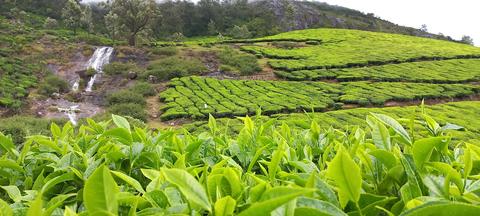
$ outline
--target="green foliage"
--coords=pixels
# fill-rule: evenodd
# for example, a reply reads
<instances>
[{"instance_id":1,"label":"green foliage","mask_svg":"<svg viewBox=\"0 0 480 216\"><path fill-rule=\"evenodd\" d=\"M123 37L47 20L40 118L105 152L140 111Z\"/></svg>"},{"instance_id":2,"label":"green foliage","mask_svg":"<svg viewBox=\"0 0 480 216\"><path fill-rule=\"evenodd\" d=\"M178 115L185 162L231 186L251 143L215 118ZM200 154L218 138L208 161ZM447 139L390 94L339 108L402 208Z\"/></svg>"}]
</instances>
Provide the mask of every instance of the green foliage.
<instances>
[{"instance_id":1,"label":"green foliage","mask_svg":"<svg viewBox=\"0 0 480 216\"><path fill-rule=\"evenodd\" d=\"M399 63L420 60L430 60L475 57L480 56L480 49L472 46L438 40L400 35L344 29L310 29L284 33L268 37L255 39L245 41L252 43L270 41L292 41L297 42L312 41L316 40L322 42L318 45L309 45L304 47L292 49L287 49L271 47L260 44L253 44L256 46L243 46L242 49L249 52L261 54L271 59L269 63L274 69L290 71L331 68L378 65L389 63Z\"/></svg>"},{"instance_id":2,"label":"green foliage","mask_svg":"<svg viewBox=\"0 0 480 216\"><path fill-rule=\"evenodd\" d=\"M139 82L130 88L130 90L138 94L145 96L154 96L156 93L155 89L152 86L152 85L146 82Z\"/></svg>"},{"instance_id":3,"label":"green foliage","mask_svg":"<svg viewBox=\"0 0 480 216\"><path fill-rule=\"evenodd\" d=\"M146 103L141 94L128 90L121 90L116 92L115 92L107 96L107 101L109 105L112 105L124 103L132 103L141 105L145 105Z\"/></svg>"},{"instance_id":4,"label":"green foliage","mask_svg":"<svg viewBox=\"0 0 480 216\"><path fill-rule=\"evenodd\" d=\"M452 60L430 61L412 62L414 63L388 64L380 66L363 67L355 68L333 69L304 70L292 71L275 71L276 75L291 80L311 80L334 79L341 81L353 81L364 80L385 81L396 82L401 81L414 82L449 83L477 81L480 80L480 60L476 59L456 59Z\"/></svg>"},{"instance_id":5,"label":"green foliage","mask_svg":"<svg viewBox=\"0 0 480 216\"><path fill-rule=\"evenodd\" d=\"M407 106L405 107L371 108L362 108L332 111L320 113L302 113L280 114L269 116L260 116L255 119L259 122L285 122L292 128L310 129L312 120L321 128L327 128L331 127L344 129L348 129L355 125L364 127L369 126L372 132L373 143L379 148L386 146L379 135L389 137L386 135L380 135L377 129L378 119L365 125L365 119L371 112L385 114L398 118L415 116L417 121L427 124L425 120L422 116L422 109L417 106ZM442 132L448 131L454 138L468 140L478 140L478 133L480 133L480 124L470 120L480 118L480 102L472 101L463 101L429 106L425 106L424 110L437 119ZM243 121L236 119L222 118L224 119L217 119L217 125L216 127L218 131L227 131L234 134L237 133L242 129ZM184 125L189 131L196 134L210 130L207 121L199 121L188 125ZM417 128L410 128L410 122L401 122L409 127L408 131L414 130L416 136L426 136L431 135L430 131L422 131ZM382 154L378 157L386 158L388 164L391 157L380 152L374 152L375 155ZM448 130L448 128L456 129L461 131ZM458 127L459 124L465 127Z\"/></svg>"},{"instance_id":6,"label":"green foliage","mask_svg":"<svg viewBox=\"0 0 480 216\"><path fill-rule=\"evenodd\" d=\"M156 47L151 50L153 54L158 55L169 56L173 56L177 54L178 52L177 48L173 46L167 46L165 47Z\"/></svg>"},{"instance_id":7,"label":"green foliage","mask_svg":"<svg viewBox=\"0 0 480 216\"><path fill-rule=\"evenodd\" d=\"M173 131L154 131L133 127L125 118L113 115L113 121L97 122L89 120L76 131L68 122L62 129L53 123L51 137L36 135L28 137L24 145L14 146L9 138L0 134L0 170L5 174L0 176L2 184L0 206L3 214L32 215L40 213L51 215L55 212L63 212L67 215L83 214L94 215L155 215L159 214L242 215L377 215L385 213L399 215L455 215L474 214L480 210L477 204L480 198L477 193L479 146L469 143L457 145L447 131L438 132L438 137L427 135L426 140L441 138L446 143L432 152L431 157L422 158L424 168L418 168L411 158L422 152L397 138L404 136L414 137L414 134L402 134L406 130L393 118L375 113L366 119L388 129L390 136L385 137L391 145L391 162L369 156L383 150L372 143L374 136L369 129L354 127L346 131L325 128L321 130L314 122L309 129L292 129L285 125L277 127L273 124L254 121L248 117L243 118L244 125L240 133L234 136L218 132L214 118L209 119L212 131L197 136ZM418 130L430 133L431 118L424 111L420 121L413 121Z\"/></svg>"},{"instance_id":8,"label":"green foliage","mask_svg":"<svg viewBox=\"0 0 480 216\"><path fill-rule=\"evenodd\" d=\"M223 50L217 53L219 60L221 64L220 69L226 72L236 73L242 75L251 75L256 73L262 70L258 63L257 58L253 55L242 53L231 48L224 48Z\"/></svg>"},{"instance_id":9,"label":"green foliage","mask_svg":"<svg viewBox=\"0 0 480 216\"><path fill-rule=\"evenodd\" d=\"M38 118L27 116L12 116L14 117L2 118L0 120L0 132L7 135L11 135L13 140L15 144L20 144L24 142L26 137L32 135L50 135L50 128L49 126L52 122L61 125L65 123L65 120L59 120L61 119L54 120L50 120Z\"/></svg>"},{"instance_id":10,"label":"green foliage","mask_svg":"<svg viewBox=\"0 0 480 216\"><path fill-rule=\"evenodd\" d=\"M46 96L50 96L54 93L66 93L70 90L68 82L67 82L59 77L54 75L50 75L46 77L45 77L43 81L39 86L38 88L38 92Z\"/></svg>"},{"instance_id":11,"label":"green foliage","mask_svg":"<svg viewBox=\"0 0 480 216\"><path fill-rule=\"evenodd\" d=\"M160 117L164 120L183 117L200 118L205 118L210 114L216 117L229 117L256 113L257 109L261 108L264 115L270 115L287 112L322 111L341 108L336 103L356 104L362 106L374 105L381 106L390 101L408 101L426 99L463 97L477 94L478 90L476 86L464 84L437 84L380 82L376 83L362 82L333 83L313 82L294 82L239 80L221 80L197 77L187 77L171 80L171 87L160 94L160 98L167 104L161 109L165 112Z\"/></svg>"},{"instance_id":12,"label":"green foliage","mask_svg":"<svg viewBox=\"0 0 480 216\"><path fill-rule=\"evenodd\" d=\"M229 36L236 39L243 39L250 38L252 35L247 26L245 25L239 26L235 25L231 30L229 33Z\"/></svg>"},{"instance_id":13,"label":"green foliage","mask_svg":"<svg viewBox=\"0 0 480 216\"><path fill-rule=\"evenodd\" d=\"M23 61L19 59L13 58L8 58L0 57L0 107L5 107L13 109L19 109L24 103L24 99L28 96L30 88L36 85L37 80L32 71L37 68L35 65L28 64ZM0 55L1 57L1 50Z\"/></svg>"},{"instance_id":14,"label":"green foliage","mask_svg":"<svg viewBox=\"0 0 480 216\"><path fill-rule=\"evenodd\" d=\"M156 76L159 80L168 80L176 77L180 77L192 75L199 75L203 73L207 70L205 66L199 59L193 58L183 58L175 56L164 58L151 62L147 69L146 74L147 76L150 75Z\"/></svg>"},{"instance_id":15,"label":"green foliage","mask_svg":"<svg viewBox=\"0 0 480 216\"><path fill-rule=\"evenodd\" d=\"M126 63L122 62L112 62L112 63L105 65L103 69L104 73L108 74L109 75L122 75L124 76L128 74L128 72L137 70L135 64L130 62Z\"/></svg>"}]
</instances>

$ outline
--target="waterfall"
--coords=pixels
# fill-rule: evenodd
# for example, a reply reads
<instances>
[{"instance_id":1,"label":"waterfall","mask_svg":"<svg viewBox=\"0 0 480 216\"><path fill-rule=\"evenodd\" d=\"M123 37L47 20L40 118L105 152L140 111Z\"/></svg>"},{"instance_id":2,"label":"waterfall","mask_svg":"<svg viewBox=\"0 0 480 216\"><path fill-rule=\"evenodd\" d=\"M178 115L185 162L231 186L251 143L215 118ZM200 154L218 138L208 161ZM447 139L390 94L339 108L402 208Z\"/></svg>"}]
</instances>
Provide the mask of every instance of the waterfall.
<instances>
[{"instance_id":1,"label":"waterfall","mask_svg":"<svg viewBox=\"0 0 480 216\"><path fill-rule=\"evenodd\" d=\"M98 74L103 73L103 67L110 62L111 56L113 53L114 49L111 47L101 47L96 49L93 55L89 60L87 64L87 69L92 68L96 71L96 74L92 76L88 83L86 88L85 91L87 92L91 92L96 79ZM78 80L73 86L74 91L78 90Z\"/></svg>"},{"instance_id":2,"label":"waterfall","mask_svg":"<svg viewBox=\"0 0 480 216\"><path fill-rule=\"evenodd\" d=\"M77 125L77 114L76 116L77 111L80 111L78 107L79 107L78 105L74 105L67 108L58 108L59 111L62 112L66 113L71 123L75 126Z\"/></svg>"}]
</instances>

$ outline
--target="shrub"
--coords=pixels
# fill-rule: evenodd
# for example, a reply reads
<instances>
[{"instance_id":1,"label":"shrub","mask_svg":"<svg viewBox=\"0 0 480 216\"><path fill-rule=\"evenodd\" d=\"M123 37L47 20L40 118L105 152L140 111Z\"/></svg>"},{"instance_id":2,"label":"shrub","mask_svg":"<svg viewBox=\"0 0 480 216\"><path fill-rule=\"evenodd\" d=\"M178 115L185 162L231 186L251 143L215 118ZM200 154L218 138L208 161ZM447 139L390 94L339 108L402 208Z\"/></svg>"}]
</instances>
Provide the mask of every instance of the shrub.
<instances>
[{"instance_id":1,"label":"shrub","mask_svg":"<svg viewBox=\"0 0 480 216\"><path fill-rule=\"evenodd\" d=\"M155 89L151 86L151 84L144 82L137 82L133 87L129 88L134 92L138 94L140 94L144 96L154 96L156 93Z\"/></svg>"},{"instance_id":2,"label":"shrub","mask_svg":"<svg viewBox=\"0 0 480 216\"><path fill-rule=\"evenodd\" d=\"M103 69L103 72L109 75L126 75L129 71L136 70L136 66L135 64L130 62L126 63L122 62L112 62L112 63L105 65Z\"/></svg>"},{"instance_id":3,"label":"shrub","mask_svg":"<svg viewBox=\"0 0 480 216\"><path fill-rule=\"evenodd\" d=\"M47 29L53 29L57 28L58 24L57 20L49 17L48 16L45 20L43 27Z\"/></svg>"},{"instance_id":4,"label":"shrub","mask_svg":"<svg viewBox=\"0 0 480 216\"><path fill-rule=\"evenodd\" d=\"M15 116L7 118L0 119L0 132L6 135L11 135L13 140L15 144L20 144L24 142L26 136L37 134L46 135L50 135L50 123L54 122L59 125L66 123L66 120L60 119L53 119L55 120L47 119L37 118L29 116Z\"/></svg>"},{"instance_id":5,"label":"shrub","mask_svg":"<svg viewBox=\"0 0 480 216\"><path fill-rule=\"evenodd\" d=\"M239 26L235 25L231 30L230 32L230 36L233 38L238 39L244 39L249 38L253 35L251 33L246 25Z\"/></svg>"},{"instance_id":6,"label":"shrub","mask_svg":"<svg viewBox=\"0 0 480 216\"><path fill-rule=\"evenodd\" d=\"M165 47L157 47L153 49L152 48L152 53L156 55L171 56L173 56L177 54L178 52L177 48L173 46L169 46Z\"/></svg>"},{"instance_id":7,"label":"shrub","mask_svg":"<svg viewBox=\"0 0 480 216\"><path fill-rule=\"evenodd\" d=\"M144 106L146 103L142 95L132 91L126 90L122 90L115 92L107 96L107 101L110 106L112 106L118 104L131 103L140 105Z\"/></svg>"},{"instance_id":8,"label":"shrub","mask_svg":"<svg viewBox=\"0 0 480 216\"><path fill-rule=\"evenodd\" d=\"M277 42L272 42L272 45L278 48L285 49L291 49L299 47L301 47L301 44L300 44L296 42L280 41L275 41Z\"/></svg>"},{"instance_id":9,"label":"shrub","mask_svg":"<svg viewBox=\"0 0 480 216\"><path fill-rule=\"evenodd\" d=\"M151 75L156 76L158 80L168 80L176 77L180 77L192 75L198 75L203 73L207 70L204 64L198 59L194 58L186 59L175 56L170 57L151 62L147 69L146 76Z\"/></svg>"},{"instance_id":10,"label":"shrub","mask_svg":"<svg viewBox=\"0 0 480 216\"><path fill-rule=\"evenodd\" d=\"M134 103L123 103L121 104L116 104L112 106L110 106L109 111L110 112L114 114L126 116L129 116L139 120L146 121L147 119L147 114L142 105Z\"/></svg>"},{"instance_id":11,"label":"shrub","mask_svg":"<svg viewBox=\"0 0 480 216\"><path fill-rule=\"evenodd\" d=\"M220 68L222 70L226 70L229 72L238 73L241 75L251 75L261 71L261 67L259 66L257 58L253 55L240 52L235 50L231 48L226 48L218 53L219 60L222 65Z\"/></svg>"},{"instance_id":12,"label":"shrub","mask_svg":"<svg viewBox=\"0 0 480 216\"><path fill-rule=\"evenodd\" d=\"M48 75L44 80L42 84L40 84L38 91L41 94L47 96L51 96L51 94L56 93L67 93L69 90L69 84L64 80L57 76L53 75Z\"/></svg>"}]
</instances>

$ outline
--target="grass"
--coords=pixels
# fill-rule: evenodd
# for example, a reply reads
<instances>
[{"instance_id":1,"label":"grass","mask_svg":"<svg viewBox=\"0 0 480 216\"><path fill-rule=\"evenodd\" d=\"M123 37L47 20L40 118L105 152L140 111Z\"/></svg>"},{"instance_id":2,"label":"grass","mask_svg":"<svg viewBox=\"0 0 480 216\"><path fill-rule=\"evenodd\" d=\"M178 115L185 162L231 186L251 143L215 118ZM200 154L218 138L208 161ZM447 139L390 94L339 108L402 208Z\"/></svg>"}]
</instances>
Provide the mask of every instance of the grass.
<instances>
[{"instance_id":1,"label":"grass","mask_svg":"<svg viewBox=\"0 0 480 216\"><path fill-rule=\"evenodd\" d=\"M353 68L333 69L304 70L292 71L275 71L277 76L291 80L312 80L335 79L342 82L347 81L369 80L397 82L401 81L412 82L447 83L468 82L480 80L480 59L453 59L455 60L431 61L427 61L396 64L391 64L379 66Z\"/></svg>"},{"instance_id":2,"label":"grass","mask_svg":"<svg viewBox=\"0 0 480 216\"><path fill-rule=\"evenodd\" d=\"M394 62L398 63L418 60L429 59L461 58L476 57L480 57L480 48L462 44L438 40L401 35L363 31L339 29L310 29L284 33L269 37L248 41L250 43L269 41L301 41L316 40L321 41L319 45L307 45L303 47L290 49L285 49L269 46L264 43L242 46L243 50L264 56L271 59L269 62L273 68L286 71L320 69L324 68L360 66L382 64Z\"/></svg>"},{"instance_id":3,"label":"grass","mask_svg":"<svg viewBox=\"0 0 480 216\"><path fill-rule=\"evenodd\" d=\"M304 82L260 81L238 80L220 80L208 78L192 77L187 77L173 80L169 89L161 93L160 97L166 104L163 108L162 120L166 120L183 117L204 118L211 114L216 117L229 117L255 113L260 107L266 115L289 112L300 112L307 110L323 111L333 108L340 108L343 103L354 104L362 106L375 105L381 106L388 101L409 101L421 99L462 97L476 94L479 89L475 86L462 84L434 84L412 83L398 83L382 82L376 83L360 82L338 83Z\"/></svg>"}]
</instances>

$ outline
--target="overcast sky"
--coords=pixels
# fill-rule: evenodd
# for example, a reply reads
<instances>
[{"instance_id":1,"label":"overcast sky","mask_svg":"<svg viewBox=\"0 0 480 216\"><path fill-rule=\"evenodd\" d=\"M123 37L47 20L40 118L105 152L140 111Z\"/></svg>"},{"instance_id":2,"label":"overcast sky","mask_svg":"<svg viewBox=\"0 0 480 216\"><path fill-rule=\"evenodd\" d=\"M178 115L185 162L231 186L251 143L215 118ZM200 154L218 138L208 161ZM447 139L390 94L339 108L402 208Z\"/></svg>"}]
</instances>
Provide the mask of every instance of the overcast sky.
<instances>
[{"instance_id":1,"label":"overcast sky","mask_svg":"<svg viewBox=\"0 0 480 216\"><path fill-rule=\"evenodd\" d=\"M468 35L474 38L476 45L480 45L480 0L474 0L393 0L321 0L321 2L326 2L333 5L338 5L368 13L374 13L379 17L397 24L411 27L420 28L422 24L426 24L430 33L442 33L451 36L455 39L459 39L464 35ZM83 0L83 2L96 1L102 0Z\"/></svg>"}]
</instances>

